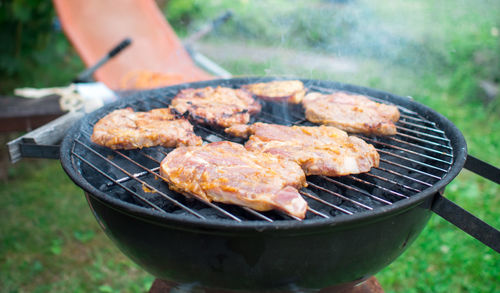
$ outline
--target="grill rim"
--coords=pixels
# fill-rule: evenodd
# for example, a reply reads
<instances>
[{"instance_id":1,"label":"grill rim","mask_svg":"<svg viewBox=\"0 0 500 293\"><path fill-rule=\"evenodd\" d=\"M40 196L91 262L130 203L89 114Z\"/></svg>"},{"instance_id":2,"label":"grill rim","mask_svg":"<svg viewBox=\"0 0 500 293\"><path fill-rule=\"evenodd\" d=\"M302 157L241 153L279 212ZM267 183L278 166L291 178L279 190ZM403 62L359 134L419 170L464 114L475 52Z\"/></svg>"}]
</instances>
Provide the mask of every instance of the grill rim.
<instances>
[{"instance_id":1,"label":"grill rim","mask_svg":"<svg viewBox=\"0 0 500 293\"><path fill-rule=\"evenodd\" d=\"M430 108L411 99L376 89L355 85L324 80L306 79L274 76L270 77L242 77L227 79L218 79L206 81L180 84L172 86L132 93L127 97L103 107L85 116L72 126L64 138L61 145L60 156L61 165L73 182L80 187L88 194L108 206L123 213L158 224L196 228L246 231L253 230L263 231L282 230L302 230L323 227L327 225L333 227L347 227L364 223L369 223L404 212L418 205L445 188L448 183L457 176L464 166L467 155L467 147L465 139L462 134L454 124L444 116ZM437 182L430 187L417 194L413 194L410 198L398 201L391 205L378 207L371 211L366 211L349 215L340 215L327 219L308 219L300 222L295 220L282 220L271 223L263 221L245 221L240 223L224 219L199 219L164 213L131 204L112 197L94 187L73 167L71 151L77 137L82 133L81 128L84 123L89 123L97 117L101 117L114 110L122 108L127 104L138 99L146 94L150 96L155 95L165 96L167 92L176 92L182 89L192 87L196 88L210 86L232 86L247 83L265 82L277 80L289 80L292 79L300 79L306 86L313 85L323 87L327 89L348 91L383 99L416 112L430 121L434 122L439 129L445 132L452 148L453 160L447 173Z\"/></svg>"}]
</instances>

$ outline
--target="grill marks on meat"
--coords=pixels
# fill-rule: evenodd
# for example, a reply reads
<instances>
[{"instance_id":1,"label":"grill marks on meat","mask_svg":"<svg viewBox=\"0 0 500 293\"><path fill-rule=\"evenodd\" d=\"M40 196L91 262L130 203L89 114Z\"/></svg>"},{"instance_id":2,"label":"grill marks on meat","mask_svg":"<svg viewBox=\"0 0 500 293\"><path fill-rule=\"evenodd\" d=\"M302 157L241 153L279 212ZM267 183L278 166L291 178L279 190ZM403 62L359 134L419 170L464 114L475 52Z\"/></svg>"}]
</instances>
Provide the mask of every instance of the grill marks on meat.
<instances>
[{"instance_id":1,"label":"grill marks on meat","mask_svg":"<svg viewBox=\"0 0 500 293\"><path fill-rule=\"evenodd\" d=\"M334 127L326 126L311 127L303 126L287 126L272 124L256 123L252 125L239 125L226 129L227 133L244 137L252 134L245 145L246 150L266 152L273 154L285 159L289 159L299 164L307 175L315 175L338 176L368 172L371 168L379 165L379 155L373 145L367 143L361 139L353 136L348 136L347 133Z\"/></svg>"},{"instance_id":2,"label":"grill marks on meat","mask_svg":"<svg viewBox=\"0 0 500 293\"><path fill-rule=\"evenodd\" d=\"M218 86L217 88L209 87L195 89L191 88L182 90L175 96L171 103L171 107L177 112L181 114L187 113L191 119L199 123L222 127L228 127L235 124L244 124L248 123L250 119L250 115L260 112L262 106L255 100L254 100L250 93L240 89L233 89Z\"/></svg>"},{"instance_id":3,"label":"grill marks on meat","mask_svg":"<svg viewBox=\"0 0 500 293\"><path fill-rule=\"evenodd\" d=\"M297 80L286 80L284 81L276 81L264 83L258 83L250 84L242 86L243 89L247 90L258 97L264 100L271 101L285 101L289 103L298 104L301 102L306 92L306 91L302 82Z\"/></svg>"},{"instance_id":4,"label":"grill marks on meat","mask_svg":"<svg viewBox=\"0 0 500 293\"><path fill-rule=\"evenodd\" d=\"M170 189L177 191L185 195L194 196L209 202L213 201L244 206L260 211L267 211L273 209L277 209L300 218L304 218L307 208L307 204L297 191L306 185L305 174L296 163L271 154L248 151L242 145L226 141L221 141L202 146L182 147L176 149L168 154L161 163L160 171L163 178L168 182Z\"/></svg>"},{"instance_id":5,"label":"grill marks on meat","mask_svg":"<svg viewBox=\"0 0 500 293\"><path fill-rule=\"evenodd\" d=\"M194 134L192 125L185 118L177 119L168 108L155 109L148 112L134 112L132 108L126 108L113 111L101 119L95 124L91 138L94 143L114 149L132 149L155 146L173 147L185 145L202 145L202 138Z\"/></svg>"},{"instance_id":6,"label":"grill marks on meat","mask_svg":"<svg viewBox=\"0 0 500 293\"><path fill-rule=\"evenodd\" d=\"M343 92L338 92L326 95L318 93L311 93L306 95L303 101L303 105L305 109L306 119L314 123L334 126L346 131L354 133L362 133L370 135L394 135L397 131L394 122L398 122L400 115L399 110L394 106L373 102L365 96L350 94Z\"/></svg>"}]
</instances>

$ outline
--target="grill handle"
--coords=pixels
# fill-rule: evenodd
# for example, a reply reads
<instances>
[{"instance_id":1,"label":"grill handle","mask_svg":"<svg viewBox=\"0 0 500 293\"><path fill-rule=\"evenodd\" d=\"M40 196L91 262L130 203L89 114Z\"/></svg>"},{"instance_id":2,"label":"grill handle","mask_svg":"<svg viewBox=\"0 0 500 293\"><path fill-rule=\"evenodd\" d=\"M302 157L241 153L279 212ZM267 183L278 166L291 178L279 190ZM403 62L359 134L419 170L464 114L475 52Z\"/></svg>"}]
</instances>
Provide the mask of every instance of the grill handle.
<instances>
[{"instance_id":1,"label":"grill handle","mask_svg":"<svg viewBox=\"0 0 500 293\"><path fill-rule=\"evenodd\" d=\"M67 130L79 119L85 114L80 111L73 111L67 113L52 121L26 134L7 143L11 163L15 163L25 157L36 158L59 159L59 145Z\"/></svg>"},{"instance_id":2,"label":"grill handle","mask_svg":"<svg viewBox=\"0 0 500 293\"><path fill-rule=\"evenodd\" d=\"M457 205L440 194L435 197L431 210L443 218L499 253L500 253L500 232L496 229ZM500 169L476 158L468 154L464 167L465 168L471 171L496 183L500 184Z\"/></svg>"},{"instance_id":3,"label":"grill handle","mask_svg":"<svg viewBox=\"0 0 500 293\"><path fill-rule=\"evenodd\" d=\"M467 158L465 163L464 168L477 174L498 184L500 184L500 168L498 168L489 164L470 155L467 155Z\"/></svg>"},{"instance_id":4,"label":"grill handle","mask_svg":"<svg viewBox=\"0 0 500 293\"><path fill-rule=\"evenodd\" d=\"M446 220L483 243L497 252L500 253L500 231L491 226L446 198L440 195L435 198L431 210Z\"/></svg>"}]
</instances>

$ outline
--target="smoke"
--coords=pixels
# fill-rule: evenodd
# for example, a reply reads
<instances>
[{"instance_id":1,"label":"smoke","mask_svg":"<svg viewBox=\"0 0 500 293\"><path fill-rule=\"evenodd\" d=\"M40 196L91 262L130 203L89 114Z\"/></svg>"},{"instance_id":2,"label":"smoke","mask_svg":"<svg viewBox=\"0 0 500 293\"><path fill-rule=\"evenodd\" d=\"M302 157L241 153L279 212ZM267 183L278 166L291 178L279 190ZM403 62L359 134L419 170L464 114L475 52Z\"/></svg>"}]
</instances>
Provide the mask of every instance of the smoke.
<instances>
[{"instance_id":1,"label":"smoke","mask_svg":"<svg viewBox=\"0 0 500 293\"><path fill-rule=\"evenodd\" d=\"M482 51L486 45L477 37L483 34L498 38L500 4L499 0L491 1L401 1L392 0L382 1L354 0L332 1L323 0L306 1L262 1L217 1L219 8L211 6L212 11L230 8L234 11L234 17L211 36L199 49L235 74L278 75L336 79L342 81L352 81L371 84L380 76L386 74L388 70L409 70L411 74L425 74L431 72L438 74L450 74L476 51Z\"/></svg>"}]
</instances>

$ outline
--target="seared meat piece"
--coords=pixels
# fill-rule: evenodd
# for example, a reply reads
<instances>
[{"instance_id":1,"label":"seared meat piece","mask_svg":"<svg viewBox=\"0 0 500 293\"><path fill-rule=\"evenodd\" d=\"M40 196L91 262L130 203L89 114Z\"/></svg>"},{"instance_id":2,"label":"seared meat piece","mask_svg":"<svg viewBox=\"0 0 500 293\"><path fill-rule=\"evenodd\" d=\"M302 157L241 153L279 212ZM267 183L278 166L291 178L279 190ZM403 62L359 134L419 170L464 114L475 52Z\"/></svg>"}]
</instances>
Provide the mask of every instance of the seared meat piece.
<instances>
[{"instance_id":1,"label":"seared meat piece","mask_svg":"<svg viewBox=\"0 0 500 293\"><path fill-rule=\"evenodd\" d=\"M241 124L236 124L230 127L226 128L225 129L224 131L228 134L229 134L235 137L248 138L252 133L252 129L256 127L254 125L260 123L255 123L255 124L251 125Z\"/></svg>"},{"instance_id":2,"label":"seared meat piece","mask_svg":"<svg viewBox=\"0 0 500 293\"><path fill-rule=\"evenodd\" d=\"M113 111L98 121L94 126L93 132L91 139L94 143L114 149L131 149L161 145L165 147L175 147L181 145L202 145L202 139L193 133L193 127L185 118L177 119L168 108L155 109L148 112L134 112L132 107Z\"/></svg>"},{"instance_id":3,"label":"seared meat piece","mask_svg":"<svg viewBox=\"0 0 500 293\"><path fill-rule=\"evenodd\" d=\"M253 94L264 100L273 101L286 101L295 104L299 104L302 100L304 96L306 91L302 82L297 80L286 80L284 81L276 81L264 83L260 83L250 84L242 86L242 88L248 90Z\"/></svg>"},{"instance_id":4,"label":"seared meat piece","mask_svg":"<svg viewBox=\"0 0 500 293\"><path fill-rule=\"evenodd\" d=\"M180 147L169 153L161 163L160 172L163 178L168 182L170 189L177 191L185 195L195 196L206 201L215 201L249 207L255 210L262 211L277 209L304 219L307 208L307 203L300 195L297 190L306 185L304 173L296 163L265 153L247 151L242 145L226 141L222 141L204 145L200 147Z\"/></svg>"},{"instance_id":5,"label":"seared meat piece","mask_svg":"<svg viewBox=\"0 0 500 293\"><path fill-rule=\"evenodd\" d=\"M321 124L334 126L349 132L358 133L362 133L370 135L394 135L397 131L394 122L399 121L400 113L396 106L383 104L371 101L366 96L350 94L342 92L337 92L332 94L326 95L318 93L311 93L306 96L303 101L306 117L310 122Z\"/></svg>"},{"instance_id":6,"label":"seared meat piece","mask_svg":"<svg viewBox=\"0 0 500 293\"><path fill-rule=\"evenodd\" d=\"M256 123L252 125L241 125L225 129L228 133L245 135L253 134L244 146L248 150L270 153L297 162L307 175L315 175L338 176L368 172L371 168L379 166L379 155L373 145L367 143L361 139L353 136L348 136L346 132L330 126L309 127L305 126L287 126L272 124Z\"/></svg>"},{"instance_id":7,"label":"seared meat piece","mask_svg":"<svg viewBox=\"0 0 500 293\"><path fill-rule=\"evenodd\" d=\"M194 89L192 88L181 90L171 102L171 107L180 114L188 113L191 118L199 123L214 125L222 127L228 127L235 124L244 124L249 123L250 115L260 112L261 106L249 93L243 90L220 87L214 88L210 87Z\"/></svg>"}]
</instances>

